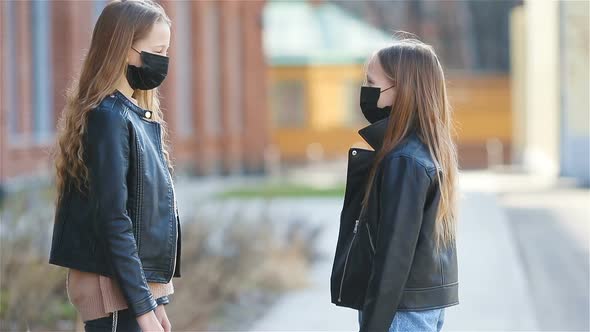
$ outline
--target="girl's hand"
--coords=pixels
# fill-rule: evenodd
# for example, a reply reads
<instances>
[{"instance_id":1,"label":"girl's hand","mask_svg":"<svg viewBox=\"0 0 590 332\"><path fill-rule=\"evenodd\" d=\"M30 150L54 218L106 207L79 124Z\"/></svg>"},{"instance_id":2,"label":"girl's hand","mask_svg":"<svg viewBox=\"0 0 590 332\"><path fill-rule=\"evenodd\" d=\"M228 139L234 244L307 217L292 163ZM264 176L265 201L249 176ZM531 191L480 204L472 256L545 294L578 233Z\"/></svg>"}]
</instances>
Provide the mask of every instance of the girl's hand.
<instances>
[{"instance_id":1,"label":"girl's hand","mask_svg":"<svg viewBox=\"0 0 590 332\"><path fill-rule=\"evenodd\" d=\"M142 331L147 332L163 332L164 330L157 317L156 318L155 310L153 310L142 315L137 317L137 321Z\"/></svg>"},{"instance_id":2,"label":"girl's hand","mask_svg":"<svg viewBox=\"0 0 590 332\"><path fill-rule=\"evenodd\" d=\"M155 314L159 323L160 323L163 328L164 332L171 332L171 324L168 318L165 310L165 306L163 304L159 304L155 310Z\"/></svg>"}]
</instances>

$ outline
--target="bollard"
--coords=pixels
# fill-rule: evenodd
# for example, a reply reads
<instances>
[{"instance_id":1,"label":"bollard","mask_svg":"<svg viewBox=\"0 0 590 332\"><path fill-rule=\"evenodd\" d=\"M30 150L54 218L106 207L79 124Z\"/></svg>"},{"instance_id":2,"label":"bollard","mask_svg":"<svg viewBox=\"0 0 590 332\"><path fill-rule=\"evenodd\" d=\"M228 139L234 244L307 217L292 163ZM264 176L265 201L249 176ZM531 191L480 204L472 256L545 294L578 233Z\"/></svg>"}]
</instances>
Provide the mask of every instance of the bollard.
<instances>
[{"instance_id":1,"label":"bollard","mask_svg":"<svg viewBox=\"0 0 590 332\"><path fill-rule=\"evenodd\" d=\"M500 166L504 164L504 150L503 143L497 138L491 138L486 141L487 163L487 168L489 169L494 168Z\"/></svg>"}]
</instances>

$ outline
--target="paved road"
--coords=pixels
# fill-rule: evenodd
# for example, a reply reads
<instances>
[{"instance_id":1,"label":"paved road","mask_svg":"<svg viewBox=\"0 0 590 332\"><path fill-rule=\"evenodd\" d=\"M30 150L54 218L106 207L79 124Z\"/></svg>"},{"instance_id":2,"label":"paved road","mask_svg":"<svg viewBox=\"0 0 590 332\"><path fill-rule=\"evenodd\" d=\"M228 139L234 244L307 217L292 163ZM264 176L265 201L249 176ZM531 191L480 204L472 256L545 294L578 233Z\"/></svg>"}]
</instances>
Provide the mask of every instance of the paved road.
<instances>
[{"instance_id":1,"label":"paved road","mask_svg":"<svg viewBox=\"0 0 590 332\"><path fill-rule=\"evenodd\" d=\"M533 331L543 330L560 331L589 331L589 254L590 192L555 188L551 181L523 176L510 176L487 173L469 172L461 176L463 194L460 207L460 221L458 231L460 305L447 309L444 331ZM357 331L356 311L337 307L330 303L329 280L338 230L338 221L342 203L340 199L280 199L269 201L236 202L236 209L226 203L221 211L215 204L206 204L211 213L230 213L235 210L244 211L244 204L249 206L248 215L254 216L262 210L277 220L296 219L307 220L324 228L317 247L324 257L316 263L311 273L309 287L285 295L252 327L251 331ZM205 191L212 193L230 185L240 184L242 180L234 179L230 181L213 181L181 185L182 196L188 199Z\"/></svg>"},{"instance_id":2,"label":"paved road","mask_svg":"<svg viewBox=\"0 0 590 332\"><path fill-rule=\"evenodd\" d=\"M498 205L495 196L489 193L467 192L464 196L461 205L461 217L458 238L460 273L460 305L447 309L445 331L464 331L487 330L501 331L516 330L536 330L537 328L524 270L505 215ZM325 229L320 241L320 247L325 256L315 267L311 276L311 283L308 288L285 295L260 321L254 325L251 331L354 331L358 329L355 311L337 307L330 303L329 282L334 249L336 244L338 228L338 217L341 207L341 200L284 202L285 214L302 212L315 217L315 222L325 225Z\"/></svg>"},{"instance_id":3,"label":"paved road","mask_svg":"<svg viewBox=\"0 0 590 332\"><path fill-rule=\"evenodd\" d=\"M590 331L590 308L589 236L590 214L590 192L572 189L557 189L557 190L526 193L503 194L502 200L510 220L509 224L523 264L530 294L532 294L534 312L540 330L549 331Z\"/></svg>"}]
</instances>

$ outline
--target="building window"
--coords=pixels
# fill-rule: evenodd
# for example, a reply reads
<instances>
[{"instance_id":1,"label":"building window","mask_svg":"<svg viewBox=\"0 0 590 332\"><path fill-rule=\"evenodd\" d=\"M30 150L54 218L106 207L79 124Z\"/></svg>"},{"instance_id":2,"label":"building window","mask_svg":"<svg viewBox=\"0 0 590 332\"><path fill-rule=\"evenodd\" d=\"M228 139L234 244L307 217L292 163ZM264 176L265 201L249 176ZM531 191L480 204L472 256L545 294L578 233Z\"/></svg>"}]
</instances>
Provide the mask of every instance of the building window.
<instances>
[{"instance_id":1,"label":"building window","mask_svg":"<svg viewBox=\"0 0 590 332\"><path fill-rule=\"evenodd\" d=\"M239 12L237 15L231 15L232 19L226 23L225 50L231 50L232 55L229 59L228 67L230 72L231 81L226 85L231 88L228 94L230 101L227 105L231 108L228 114L230 114L231 129L236 133L242 133L245 119L244 115L245 109L243 106L243 73L244 69L242 66L243 60L242 53L243 49L240 26L241 25Z\"/></svg>"},{"instance_id":2,"label":"building window","mask_svg":"<svg viewBox=\"0 0 590 332\"><path fill-rule=\"evenodd\" d=\"M33 110L32 108L33 138L35 143L45 143L51 140L53 135L55 126L53 113L54 102L53 104L51 65L51 53L52 45L50 45L51 37L51 7L49 2L41 0L36 0L31 2L32 43L33 87Z\"/></svg>"},{"instance_id":3,"label":"building window","mask_svg":"<svg viewBox=\"0 0 590 332\"><path fill-rule=\"evenodd\" d=\"M107 3L107 0L94 0L93 3L94 6L93 11L94 21L96 21L102 12Z\"/></svg>"},{"instance_id":4,"label":"building window","mask_svg":"<svg viewBox=\"0 0 590 332\"><path fill-rule=\"evenodd\" d=\"M198 56L204 56L206 64L204 70L207 83L205 87L206 94L204 95L205 101L206 131L211 134L216 135L220 135L222 130L221 90L220 79L221 72L220 69L220 25L219 26L220 17L218 3L214 2L207 2L205 19L203 21L204 45L203 54Z\"/></svg>"},{"instance_id":5,"label":"building window","mask_svg":"<svg viewBox=\"0 0 590 332\"><path fill-rule=\"evenodd\" d=\"M346 126L355 128L367 122L366 121L360 108L360 90L363 83L361 80L349 80L344 83L344 95L346 99L345 108L345 112L344 121Z\"/></svg>"},{"instance_id":6,"label":"building window","mask_svg":"<svg viewBox=\"0 0 590 332\"><path fill-rule=\"evenodd\" d=\"M174 1L176 15L175 18L175 25L176 29L174 35L175 41L173 45L175 49L176 73L177 112L176 125L180 137L189 137L193 134L192 95L200 92L192 88L192 66L194 59L193 54L191 54L192 46L191 30L192 26L190 16L192 3L188 1Z\"/></svg>"},{"instance_id":7,"label":"building window","mask_svg":"<svg viewBox=\"0 0 590 332\"><path fill-rule=\"evenodd\" d=\"M281 81L274 83L271 87L270 99L271 105L270 105L273 118L273 124L279 128L300 128L306 126L306 113L305 108L306 102L304 85L302 81L294 80L287 81Z\"/></svg>"},{"instance_id":8,"label":"building window","mask_svg":"<svg viewBox=\"0 0 590 332\"><path fill-rule=\"evenodd\" d=\"M4 59L5 69L2 78L5 82L9 82L12 84L5 84L5 100L7 112L7 120L6 124L7 128L8 138L9 142L14 142L18 139L20 123L19 118L19 101L17 97L19 93L18 88L19 88L17 70L16 59L16 43L15 39L16 35L15 23L15 19L16 14L14 1L1 1L4 6L4 16L2 22L2 26L4 33L4 45L2 45L2 55Z\"/></svg>"}]
</instances>

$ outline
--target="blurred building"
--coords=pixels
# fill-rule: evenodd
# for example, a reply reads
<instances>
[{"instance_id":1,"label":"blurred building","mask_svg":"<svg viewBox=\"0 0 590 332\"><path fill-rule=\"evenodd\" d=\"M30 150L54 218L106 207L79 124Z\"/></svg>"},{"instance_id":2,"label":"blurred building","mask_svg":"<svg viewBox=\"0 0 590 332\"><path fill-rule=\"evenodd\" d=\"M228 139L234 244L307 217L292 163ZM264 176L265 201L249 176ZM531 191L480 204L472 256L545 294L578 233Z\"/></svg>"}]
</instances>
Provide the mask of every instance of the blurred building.
<instances>
[{"instance_id":1,"label":"blurred building","mask_svg":"<svg viewBox=\"0 0 590 332\"><path fill-rule=\"evenodd\" d=\"M590 45L589 22L589 3L585 1L525 1L523 5L514 9L511 16L512 74L514 129L514 160L526 170L536 174L552 177L563 176L575 178L582 185L590 186L590 105L589 98L590 84L589 49Z\"/></svg>"},{"instance_id":2,"label":"blurred building","mask_svg":"<svg viewBox=\"0 0 590 332\"><path fill-rule=\"evenodd\" d=\"M368 18L355 15L354 6L361 6L361 2L299 1L293 2L269 1L264 12L265 25L264 30L265 49L269 64L269 105L272 116L272 141L280 150L284 161L301 161L318 154L327 159L345 157L349 147L362 141L356 131L367 124L359 108L359 92L364 76L364 64L374 51L394 41L390 35L370 24ZM448 92L454 109L461 166L465 168L484 167L490 163L503 163L509 161L512 129L509 73L505 69L491 70L461 70L447 67L443 61L447 76ZM379 2L368 2L363 5L387 5Z\"/></svg>"},{"instance_id":3,"label":"blurred building","mask_svg":"<svg viewBox=\"0 0 590 332\"><path fill-rule=\"evenodd\" d=\"M509 14L511 9L522 0L435 1L429 0L364 1L326 0L345 8L358 17L384 31L402 30L416 34L424 41L433 46L447 69L477 71L508 72L510 61L508 45L509 41Z\"/></svg>"},{"instance_id":4,"label":"blurred building","mask_svg":"<svg viewBox=\"0 0 590 332\"><path fill-rule=\"evenodd\" d=\"M247 172L261 172L264 166L264 152L268 139L266 101L266 67L262 47L262 17L263 1L183 1L161 0L172 21L171 64L168 76L161 89L163 96L162 104L171 134L172 155L178 168L193 174L205 174ZM89 45L94 22L106 4L107 0L77 1L0 1L1 84L0 93L0 181L37 174L47 174L51 167L49 151L55 139L56 123L65 102L64 94L72 78L76 76Z\"/></svg>"},{"instance_id":5,"label":"blurred building","mask_svg":"<svg viewBox=\"0 0 590 332\"><path fill-rule=\"evenodd\" d=\"M364 68L367 56L377 49L386 45L392 40L389 36L352 16L337 6L327 3L318 5L308 2L290 2L272 1L267 3L264 13L264 42L269 65L269 107L271 112L272 141L279 149L283 160L292 161L304 160L308 154L323 154L329 158L345 155L348 148L361 139L356 132L366 121L359 109L359 89L364 79Z\"/></svg>"}]
</instances>

